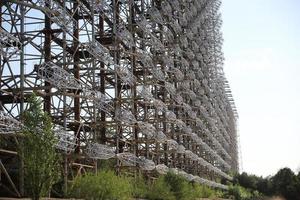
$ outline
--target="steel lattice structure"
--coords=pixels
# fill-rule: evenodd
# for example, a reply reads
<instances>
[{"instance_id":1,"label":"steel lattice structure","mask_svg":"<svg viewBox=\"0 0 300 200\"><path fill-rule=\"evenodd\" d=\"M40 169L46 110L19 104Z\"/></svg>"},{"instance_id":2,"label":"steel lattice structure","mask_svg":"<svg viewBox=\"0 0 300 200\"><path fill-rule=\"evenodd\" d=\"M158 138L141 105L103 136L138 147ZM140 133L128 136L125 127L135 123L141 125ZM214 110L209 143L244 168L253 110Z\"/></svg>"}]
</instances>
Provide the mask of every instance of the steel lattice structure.
<instances>
[{"instance_id":1,"label":"steel lattice structure","mask_svg":"<svg viewBox=\"0 0 300 200\"><path fill-rule=\"evenodd\" d=\"M43 100L45 109L52 117L59 142L56 147L65 155L65 173L68 178L71 170L96 169L96 159L117 159L116 171L122 172L123 167L134 171L141 170L149 174L155 170L162 174L169 170L181 174L189 179L215 187L227 188L217 181L221 178L230 179L229 172L238 170L238 152L236 122L238 118L228 83L223 72L222 36L220 32L221 20L219 9L221 0L0 0L0 61L1 71L0 82L1 122L0 126L1 136L7 139L18 137L18 130L22 129L20 115L27 106L27 98L34 90ZM0 148L4 164L10 165L6 153L14 150L14 143Z\"/></svg>"}]
</instances>

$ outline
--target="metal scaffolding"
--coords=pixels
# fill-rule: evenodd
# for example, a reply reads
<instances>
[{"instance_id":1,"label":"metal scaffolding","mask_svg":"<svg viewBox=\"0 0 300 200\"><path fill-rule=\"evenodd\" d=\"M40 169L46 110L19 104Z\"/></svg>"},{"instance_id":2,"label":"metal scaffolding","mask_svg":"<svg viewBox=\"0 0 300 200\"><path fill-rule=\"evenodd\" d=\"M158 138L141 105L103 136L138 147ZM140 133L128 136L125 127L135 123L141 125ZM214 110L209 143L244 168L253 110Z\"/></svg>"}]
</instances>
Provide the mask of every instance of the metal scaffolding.
<instances>
[{"instance_id":1,"label":"metal scaffolding","mask_svg":"<svg viewBox=\"0 0 300 200\"><path fill-rule=\"evenodd\" d=\"M227 188L219 182L221 178L232 180L228 172L238 170L237 113L228 83L223 72L223 62L220 8L221 0L0 0L0 100L1 104L0 123L0 137L10 143L0 148L1 159L5 167L13 165L10 152L14 152L22 126L20 115L27 107L27 98L34 91L43 99L44 110L50 114L55 125L55 132L59 140L57 148L65 157L65 179L72 179L72 171L97 170L97 162L109 159L116 160L116 170L121 174L123 170L135 172L140 171L152 175L154 171L163 174L170 170L194 181L214 187Z\"/></svg>"}]
</instances>

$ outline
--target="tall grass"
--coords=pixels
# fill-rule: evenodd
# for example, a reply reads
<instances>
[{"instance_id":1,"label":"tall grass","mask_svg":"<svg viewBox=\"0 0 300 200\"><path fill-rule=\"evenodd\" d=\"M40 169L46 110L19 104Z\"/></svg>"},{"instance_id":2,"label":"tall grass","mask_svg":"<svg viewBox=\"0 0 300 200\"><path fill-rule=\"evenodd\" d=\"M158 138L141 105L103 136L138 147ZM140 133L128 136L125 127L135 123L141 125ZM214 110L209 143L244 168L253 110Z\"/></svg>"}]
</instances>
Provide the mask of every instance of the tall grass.
<instances>
[{"instance_id":1,"label":"tall grass","mask_svg":"<svg viewBox=\"0 0 300 200\"><path fill-rule=\"evenodd\" d=\"M172 173L168 173L167 175L159 177L151 186L148 192L147 198L151 200L165 200L163 199L172 200L194 200L200 198L211 198L220 197L223 195L222 192L216 190L196 183L189 182L181 176Z\"/></svg>"},{"instance_id":2,"label":"tall grass","mask_svg":"<svg viewBox=\"0 0 300 200\"><path fill-rule=\"evenodd\" d=\"M136 177L131 179L131 183L133 188L133 197L136 198L146 198L147 193L149 189L148 184L147 186L147 182L144 177L141 174L137 176Z\"/></svg>"},{"instance_id":3,"label":"tall grass","mask_svg":"<svg viewBox=\"0 0 300 200\"><path fill-rule=\"evenodd\" d=\"M70 189L69 193L69 197L78 198L88 199L93 200L127 200L131 199L132 195L132 191L133 189L129 178L115 175L114 171L102 171L96 174L98 175L89 174L75 178L75 179Z\"/></svg>"},{"instance_id":4,"label":"tall grass","mask_svg":"<svg viewBox=\"0 0 300 200\"><path fill-rule=\"evenodd\" d=\"M166 183L165 178L164 176L160 176L160 177L151 184L150 183L149 189L145 195L147 199L152 200L176 200L175 194L171 191L171 187Z\"/></svg>"}]
</instances>

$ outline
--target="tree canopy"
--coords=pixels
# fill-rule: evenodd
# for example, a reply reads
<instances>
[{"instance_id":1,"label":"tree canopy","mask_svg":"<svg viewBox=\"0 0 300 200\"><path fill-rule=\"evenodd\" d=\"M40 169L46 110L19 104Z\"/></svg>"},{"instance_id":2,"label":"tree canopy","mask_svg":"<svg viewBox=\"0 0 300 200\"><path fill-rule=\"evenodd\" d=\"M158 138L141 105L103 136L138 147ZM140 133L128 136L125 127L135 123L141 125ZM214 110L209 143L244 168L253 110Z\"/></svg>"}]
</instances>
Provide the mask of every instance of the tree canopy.
<instances>
[{"instance_id":1,"label":"tree canopy","mask_svg":"<svg viewBox=\"0 0 300 200\"><path fill-rule=\"evenodd\" d=\"M265 195L271 196L274 195L279 195L284 197L288 200L300 200L300 177L299 172L297 176L291 169L287 168L283 168L278 171L274 176L264 178L253 175L250 175L244 172L241 174L236 175L234 179L234 183L246 188L250 189L254 191L257 191Z\"/></svg>"}]
</instances>

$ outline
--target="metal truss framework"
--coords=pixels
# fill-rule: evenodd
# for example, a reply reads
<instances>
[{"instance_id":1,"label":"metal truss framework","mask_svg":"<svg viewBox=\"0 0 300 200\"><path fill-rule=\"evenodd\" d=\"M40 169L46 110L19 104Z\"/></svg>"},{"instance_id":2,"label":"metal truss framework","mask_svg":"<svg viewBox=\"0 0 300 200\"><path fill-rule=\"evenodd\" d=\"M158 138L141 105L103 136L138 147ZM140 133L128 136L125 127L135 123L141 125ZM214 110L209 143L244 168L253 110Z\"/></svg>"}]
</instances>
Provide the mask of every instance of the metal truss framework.
<instances>
[{"instance_id":1,"label":"metal truss framework","mask_svg":"<svg viewBox=\"0 0 300 200\"><path fill-rule=\"evenodd\" d=\"M17 131L22 129L20 114L26 109L28 96L34 91L43 99L45 109L52 117L59 142L56 147L65 155L65 170L66 178L71 178L70 174L75 169L97 169L96 159L116 159L116 170L121 173L123 169L153 174L154 169L160 173L171 170L193 180L215 187L227 188L218 182L221 178L230 179L229 172L238 170L238 152L236 122L238 118L228 83L223 72L222 36L220 32L221 20L219 10L221 0L0 0L0 7L0 99L1 105L0 134L7 140L18 137ZM14 145L1 147L4 165L10 165L9 159L5 159L5 151L14 150Z\"/></svg>"}]
</instances>

